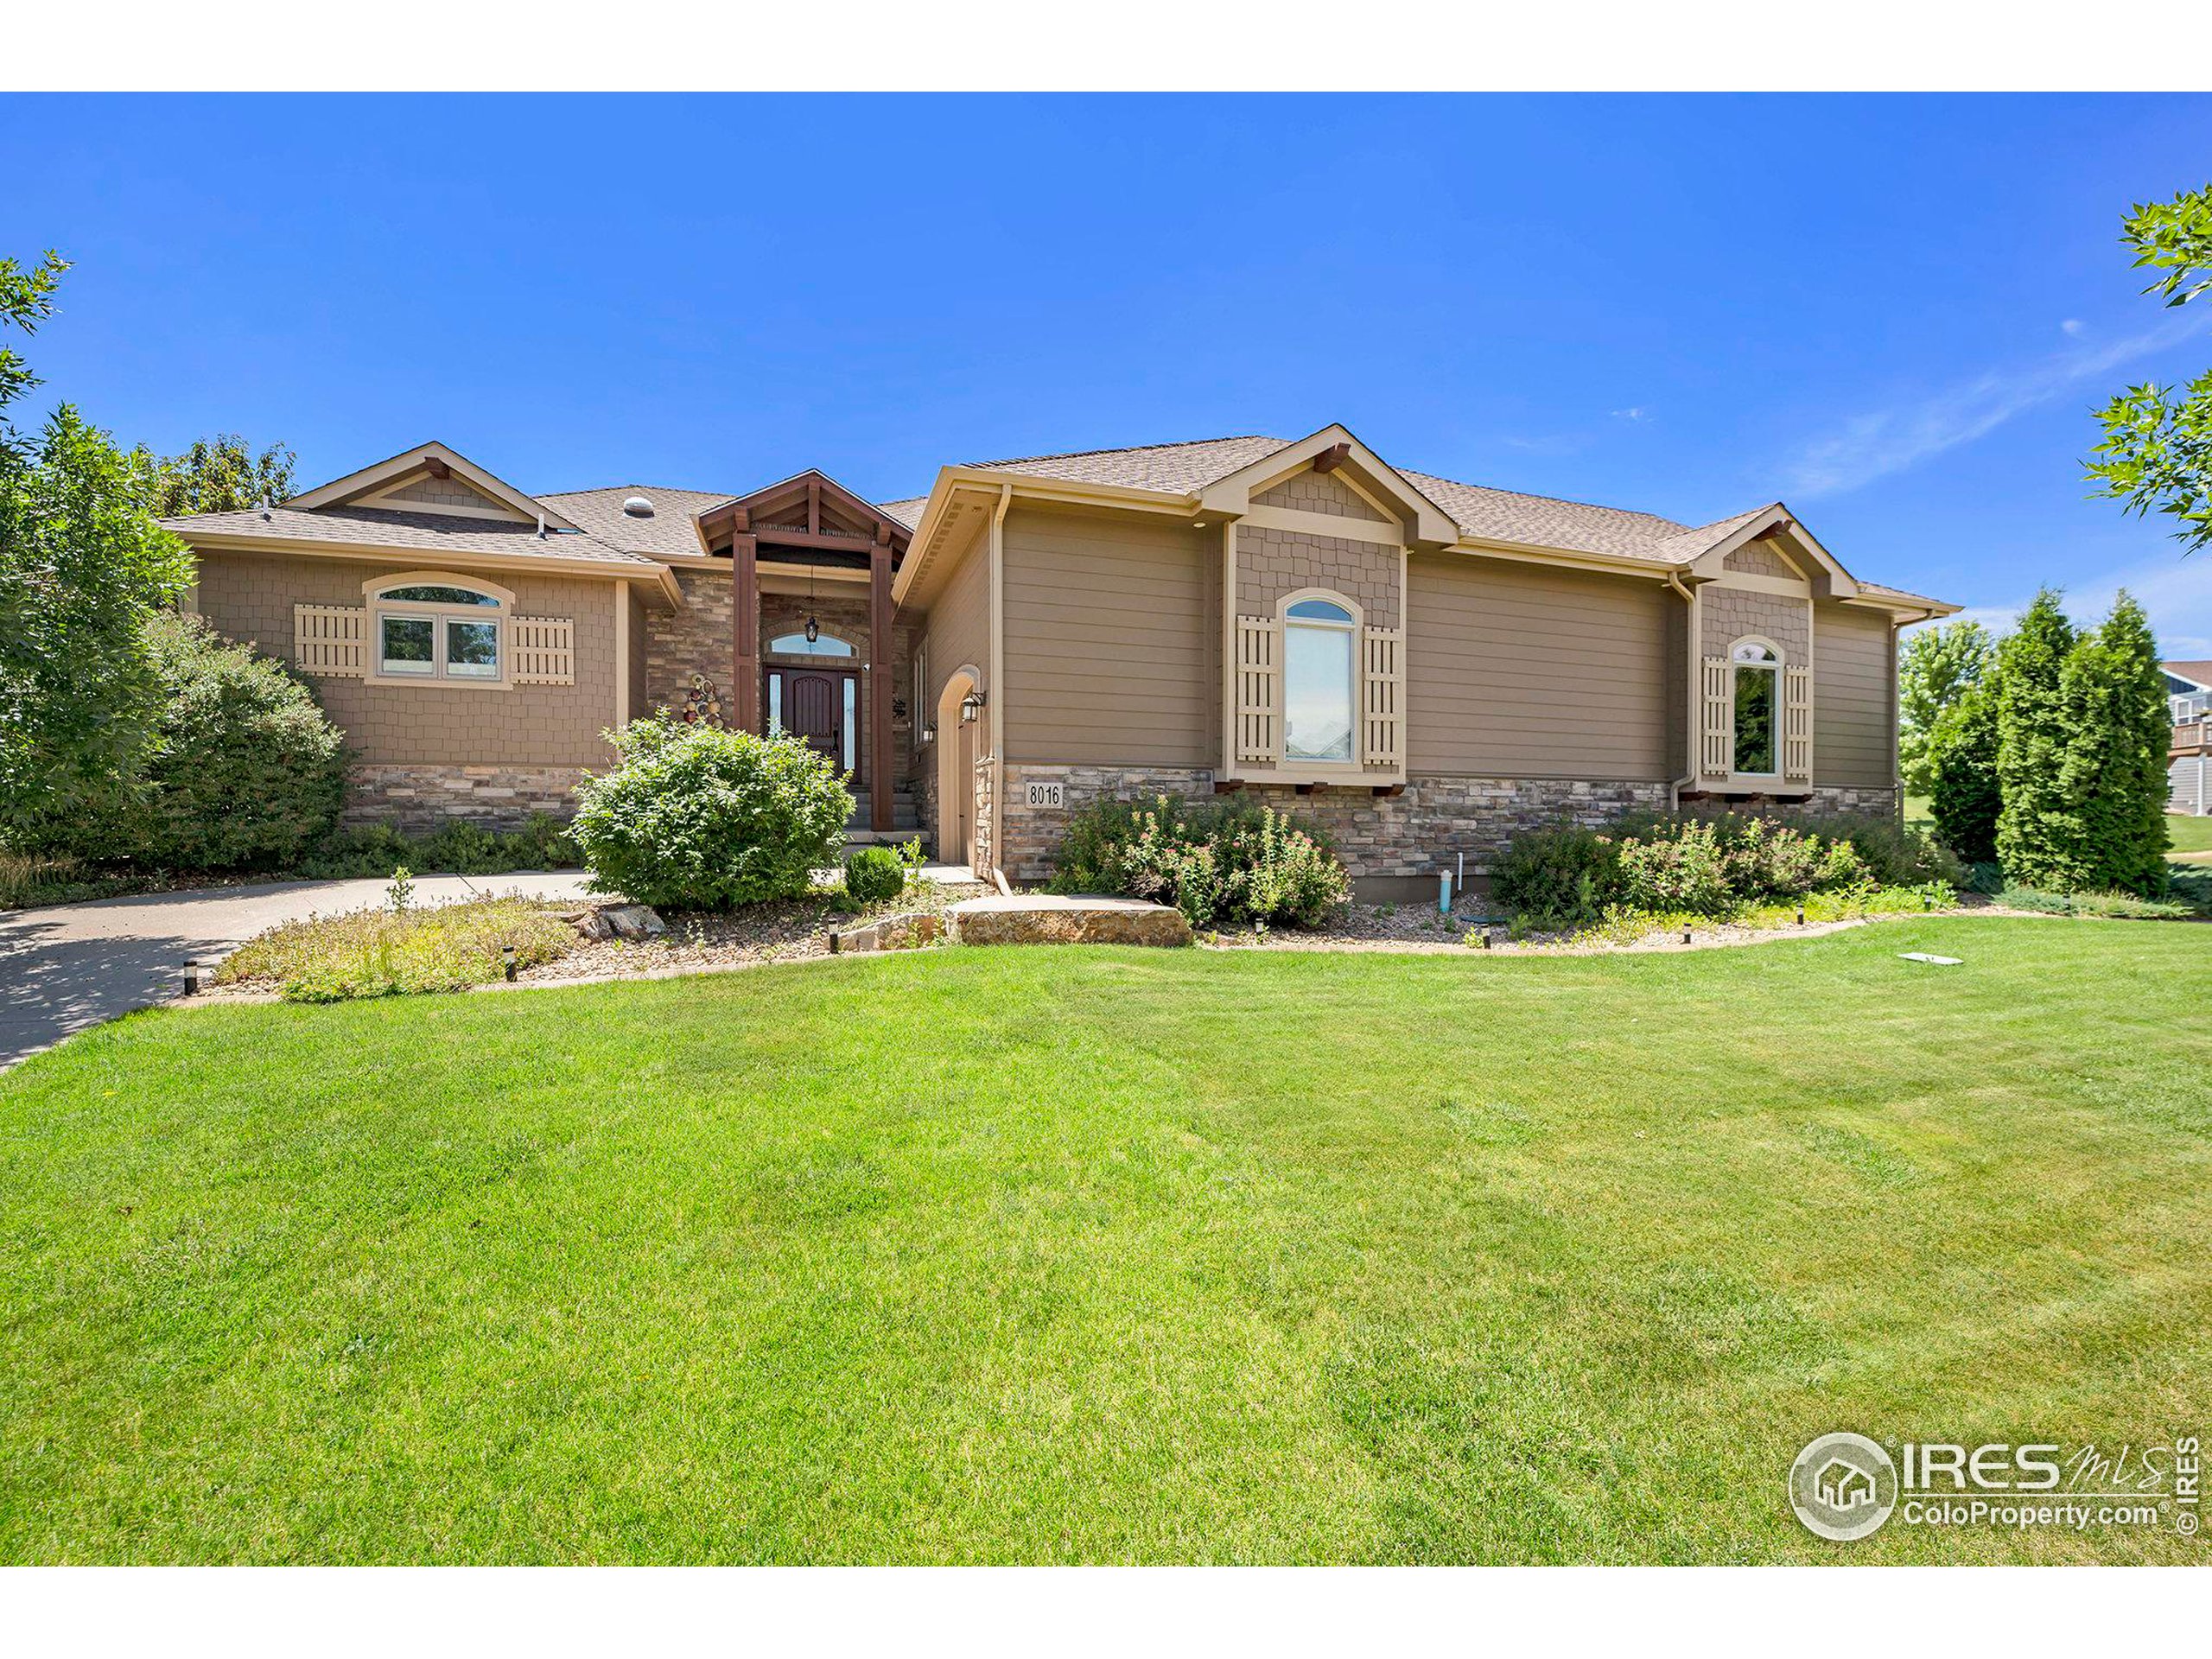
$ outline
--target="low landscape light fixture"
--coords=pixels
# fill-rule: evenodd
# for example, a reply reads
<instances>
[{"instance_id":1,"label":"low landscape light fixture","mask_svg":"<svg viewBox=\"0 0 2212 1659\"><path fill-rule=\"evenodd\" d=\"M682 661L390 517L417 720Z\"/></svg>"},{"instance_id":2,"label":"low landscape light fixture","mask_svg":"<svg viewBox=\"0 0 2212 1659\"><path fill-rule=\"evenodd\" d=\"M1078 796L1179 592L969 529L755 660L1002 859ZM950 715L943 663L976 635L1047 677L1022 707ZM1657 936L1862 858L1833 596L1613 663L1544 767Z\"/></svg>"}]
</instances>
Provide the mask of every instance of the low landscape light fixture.
<instances>
[{"instance_id":1,"label":"low landscape light fixture","mask_svg":"<svg viewBox=\"0 0 2212 1659\"><path fill-rule=\"evenodd\" d=\"M512 943L503 945L501 952L505 979L510 982L516 982L518 976L517 949Z\"/></svg>"},{"instance_id":2,"label":"low landscape light fixture","mask_svg":"<svg viewBox=\"0 0 2212 1659\"><path fill-rule=\"evenodd\" d=\"M1682 944L1687 946L1692 944L1692 928L1688 923L1685 923L1682 929Z\"/></svg>"},{"instance_id":3,"label":"low landscape light fixture","mask_svg":"<svg viewBox=\"0 0 2212 1659\"><path fill-rule=\"evenodd\" d=\"M1796 906L1796 925L1802 927L1806 925L1805 910L1803 901L1800 898Z\"/></svg>"},{"instance_id":4,"label":"low landscape light fixture","mask_svg":"<svg viewBox=\"0 0 2212 1659\"><path fill-rule=\"evenodd\" d=\"M202 972L203 965L198 958L187 958L183 963L182 978L183 994L188 996L197 995L202 991L204 984Z\"/></svg>"}]
</instances>

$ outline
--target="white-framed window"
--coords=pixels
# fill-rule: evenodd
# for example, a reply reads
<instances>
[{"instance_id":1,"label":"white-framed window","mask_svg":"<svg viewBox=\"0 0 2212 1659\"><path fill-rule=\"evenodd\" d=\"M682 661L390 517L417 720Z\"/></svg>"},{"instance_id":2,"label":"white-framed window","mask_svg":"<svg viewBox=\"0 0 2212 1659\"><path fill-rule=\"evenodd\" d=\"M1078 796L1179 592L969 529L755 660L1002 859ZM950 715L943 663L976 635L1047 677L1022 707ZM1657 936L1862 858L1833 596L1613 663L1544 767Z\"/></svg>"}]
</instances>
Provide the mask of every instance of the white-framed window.
<instances>
[{"instance_id":1,"label":"white-framed window","mask_svg":"<svg viewBox=\"0 0 2212 1659\"><path fill-rule=\"evenodd\" d=\"M1730 652L1733 719L1732 769L1737 775L1770 776L1781 772L1781 740L1783 657L1777 648L1766 639L1752 638L1736 640Z\"/></svg>"},{"instance_id":2,"label":"white-framed window","mask_svg":"<svg viewBox=\"0 0 2212 1659\"><path fill-rule=\"evenodd\" d=\"M511 683L508 659L508 628L512 596L507 590L480 580L433 573L411 573L404 576L374 579L365 585L372 620L370 639L371 679L500 687Z\"/></svg>"},{"instance_id":3,"label":"white-framed window","mask_svg":"<svg viewBox=\"0 0 2212 1659\"><path fill-rule=\"evenodd\" d=\"M817 631L817 637L810 640L803 632L776 637L770 640L767 649L771 654L848 658L857 656L855 645L826 632Z\"/></svg>"},{"instance_id":4,"label":"white-framed window","mask_svg":"<svg viewBox=\"0 0 2212 1659\"><path fill-rule=\"evenodd\" d=\"M1287 596L1281 607L1284 734L1282 756L1287 766L1353 765L1357 760L1359 611L1347 601L1332 593L1305 592Z\"/></svg>"}]
</instances>

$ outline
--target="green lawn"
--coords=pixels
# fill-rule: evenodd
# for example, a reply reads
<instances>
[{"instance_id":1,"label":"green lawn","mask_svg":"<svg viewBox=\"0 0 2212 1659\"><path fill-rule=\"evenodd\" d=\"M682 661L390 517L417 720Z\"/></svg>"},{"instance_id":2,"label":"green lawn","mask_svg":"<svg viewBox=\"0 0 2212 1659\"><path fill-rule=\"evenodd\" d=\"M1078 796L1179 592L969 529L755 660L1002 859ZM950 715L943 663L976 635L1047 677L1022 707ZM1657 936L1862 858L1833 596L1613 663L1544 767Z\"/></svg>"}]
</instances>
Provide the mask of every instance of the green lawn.
<instances>
[{"instance_id":1,"label":"green lawn","mask_svg":"<svg viewBox=\"0 0 2212 1659\"><path fill-rule=\"evenodd\" d=\"M2166 819L2171 850L2177 854L2202 854L2212 851L2212 816L2169 815Z\"/></svg>"},{"instance_id":2,"label":"green lawn","mask_svg":"<svg viewBox=\"0 0 2212 1659\"><path fill-rule=\"evenodd\" d=\"M1814 1540L1787 1510L1783 1473L1813 1434L2147 1443L2212 1424L2212 1024L2202 1017L2212 931L2177 925L1934 918L1732 951L1576 959L1046 950L935 951L626 986L135 1016L0 1077L0 1560L1873 1560L2202 1559L2203 1543L2158 1533L1886 1529L1855 1546ZM1948 969L1897 960L1916 948L1965 957Z\"/></svg>"}]
</instances>

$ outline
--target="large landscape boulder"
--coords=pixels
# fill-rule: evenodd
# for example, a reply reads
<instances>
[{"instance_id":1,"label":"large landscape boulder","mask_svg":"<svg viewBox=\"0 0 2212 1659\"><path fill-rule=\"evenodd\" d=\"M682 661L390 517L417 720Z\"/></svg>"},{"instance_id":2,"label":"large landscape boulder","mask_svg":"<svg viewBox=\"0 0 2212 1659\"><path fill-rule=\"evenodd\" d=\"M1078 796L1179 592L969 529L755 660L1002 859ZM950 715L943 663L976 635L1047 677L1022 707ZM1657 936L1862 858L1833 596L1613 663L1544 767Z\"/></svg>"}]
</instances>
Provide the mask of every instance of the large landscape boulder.
<instances>
[{"instance_id":1,"label":"large landscape boulder","mask_svg":"<svg viewBox=\"0 0 2212 1659\"><path fill-rule=\"evenodd\" d=\"M1109 896L1026 894L1009 897L993 895L964 901L951 910L954 937L961 944L1109 944L1173 947L1192 945L1194 935L1186 918L1176 909L1141 900Z\"/></svg>"}]
</instances>

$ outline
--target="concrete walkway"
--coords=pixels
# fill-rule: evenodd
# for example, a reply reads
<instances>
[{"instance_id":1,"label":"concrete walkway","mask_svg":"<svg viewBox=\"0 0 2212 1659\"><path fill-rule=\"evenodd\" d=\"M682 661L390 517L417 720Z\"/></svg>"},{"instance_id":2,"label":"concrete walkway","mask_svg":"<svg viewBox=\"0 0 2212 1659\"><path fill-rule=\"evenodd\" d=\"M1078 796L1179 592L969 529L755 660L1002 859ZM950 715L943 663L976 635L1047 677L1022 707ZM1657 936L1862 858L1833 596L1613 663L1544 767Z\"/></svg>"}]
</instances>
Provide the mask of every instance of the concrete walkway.
<instances>
[{"instance_id":1,"label":"concrete walkway","mask_svg":"<svg viewBox=\"0 0 2212 1659\"><path fill-rule=\"evenodd\" d=\"M180 994L182 963L188 957L219 956L272 925L314 913L332 914L381 905L389 883L384 879L294 882L145 895L0 914L0 1068L5 1068L86 1027ZM416 877L413 890L416 904L435 905L476 896L518 893L537 897L582 898L582 872Z\"/></svg>"}]
</instances>

